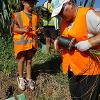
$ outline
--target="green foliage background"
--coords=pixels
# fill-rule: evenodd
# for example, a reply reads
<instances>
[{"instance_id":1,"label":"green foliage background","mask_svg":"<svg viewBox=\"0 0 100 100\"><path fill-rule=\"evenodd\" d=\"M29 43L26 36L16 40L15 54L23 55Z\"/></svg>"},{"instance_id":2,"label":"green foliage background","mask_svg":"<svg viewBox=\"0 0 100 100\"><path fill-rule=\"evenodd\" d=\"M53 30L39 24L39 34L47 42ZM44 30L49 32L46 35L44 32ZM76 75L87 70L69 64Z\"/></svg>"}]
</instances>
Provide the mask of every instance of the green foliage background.
<instances>
[{"instance_id":1,"label":"green foliage background","mask_svg":"<svg viewBox=\"0 0 100 100\"><path fill-rule=\"evenodd\" d=\"M4 0L0 1L0 70L1 70L5 73L9 75L11 72L15 70L15 64L16 66L15 62L13 49L13 45L11 27L11 13L12 13L18 9L15 8L18 8L19 4L20 4L18 0Z\"/></svg>"},{"instance_id":2,"label":"green foliage background","mask_svg":"<svg viewBox=\"0 0 100 100\"><path fill-rule=\"evenodd\" d=\"M20 0L0 0L0 70L1 70L5 73L9 75L10 73L16 69L15 65L16 67L14 56L12 36L11 27L11 15L12 13L17 11L21 9L20 6L21 3ZM93 6L95 2L95 0L93 0L89 1L91 0L87 1L89 2L89 6L88 4L89 7L93 7ZM39 14L39 9L34 8L35 11L38 12L38 16ZM85 3L87 0L81 0ZM74 1L77 3L77 0Z\"/></svg>"}]
</instances>

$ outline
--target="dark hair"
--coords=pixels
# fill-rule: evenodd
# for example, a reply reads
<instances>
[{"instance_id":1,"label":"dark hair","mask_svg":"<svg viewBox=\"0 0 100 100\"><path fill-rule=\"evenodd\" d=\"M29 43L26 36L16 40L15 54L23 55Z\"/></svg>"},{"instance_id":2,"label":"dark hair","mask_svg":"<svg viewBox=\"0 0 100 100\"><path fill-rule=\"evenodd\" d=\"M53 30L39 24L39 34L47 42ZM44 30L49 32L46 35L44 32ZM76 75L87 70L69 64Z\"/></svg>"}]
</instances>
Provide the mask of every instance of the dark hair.
<instances>
[{"instance_id":1,"label":"dark hair","mask_svg":"<svg viewBox=\"0 0 100 100\"><path fill-rule=\"evenodd\" d=\"M35 4L40 1L37 0L21 0L29 3L35 3Z\"/></svg>"},{"instance_id":2,"label":"dark hair","mask_svg":"<svg viewBox=\"0 0 100 100\"><path fill-rule=\"evenodd\" d=\"M20 10L23 10L24 8L24 6L21 0L20 5Z\"/></svg>"},{"instance_id":3,"label":"dark hair","mask_svg":"<svg viewBox=\"0 0 100 100\"><path fill-rule=\"evenodd\" d=\"M60 16L62 14L66 5L73 5L71 6L76 7L76 4L74 2L70 1L65 3L64 3L61 10L59 14Z\"/></svg>"},{"instance_id":4,"label":"dark hair","mask_svg":"<svg viewBox=\"0 0 100 100\"><path fill-rule=\"evenodd\" d=\"M24 9L24 6L21 0L17 5L16 8L17 13L18 12Z\"/></svg>"}]
</instances>

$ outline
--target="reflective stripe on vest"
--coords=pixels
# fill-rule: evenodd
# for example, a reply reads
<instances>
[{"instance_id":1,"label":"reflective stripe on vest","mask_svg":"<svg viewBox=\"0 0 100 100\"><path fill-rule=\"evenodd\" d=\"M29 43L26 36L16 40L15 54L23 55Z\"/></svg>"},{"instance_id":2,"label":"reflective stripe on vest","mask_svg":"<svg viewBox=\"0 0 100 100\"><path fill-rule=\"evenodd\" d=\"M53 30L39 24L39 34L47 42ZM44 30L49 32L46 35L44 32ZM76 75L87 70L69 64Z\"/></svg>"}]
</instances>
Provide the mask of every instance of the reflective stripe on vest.
<instances>
[{"instance_id":1,"label":"reflective stripe on vest","mask_svg":"<svg viewBox=\"0 0 100 100\"><path fill-rule=\"evenodd\" d=\"M43 19L43 26L54 26L54 20L52 18L50 21Z\"/></svg>"},{"instance_id":2,"label":"reflective stripe on vest","mask_svg":"<svg viewBox=\"0 0 100 100\"><path fill-rule=\"evenodd\" d=\"M22 19L20 15L20 13L16 13L17 16L20 24L20 28L24 28Z\"/></svg>"},{"instance_id":3,"label":"reflective stripe on vest","mask_svg":"<svg viewBox=\"0 0 100 100\"><path fill-rule=\"evenodd\" d=\"M19 40L21 41L16 41L13 43L18 44L24 44L31 43L33 41L31 40Z\"/></svg>"},{"instance_id":4,"label":"reflective stripe on vest","mask_svg":"<svg viewBox=\"0 0 100 100\"><path fill-rule=\"evenodd\" d=\"M21 17L20 14L21 13L16 13L17 16L20 24L20 28L24 28L23 22ZM24 40L24 35L21 35L21 38L19 39Z\"/></svg>"},{"instance_id":5,"label":"reflective stripe on vest","mask_svg":"<svg viewBox=\"0 0 100 100\"><path fill-rule=\"evenodd\" d=\"M16 41L15 44L26 44L32 42L32 40L24 40L24 34L22 34L20 38L20 41ZM18 20L20 24L20 28L24 28L23 22L21 17L20 13L16 13L16 14L18 18Z\"/></svg>"}]
</instances>

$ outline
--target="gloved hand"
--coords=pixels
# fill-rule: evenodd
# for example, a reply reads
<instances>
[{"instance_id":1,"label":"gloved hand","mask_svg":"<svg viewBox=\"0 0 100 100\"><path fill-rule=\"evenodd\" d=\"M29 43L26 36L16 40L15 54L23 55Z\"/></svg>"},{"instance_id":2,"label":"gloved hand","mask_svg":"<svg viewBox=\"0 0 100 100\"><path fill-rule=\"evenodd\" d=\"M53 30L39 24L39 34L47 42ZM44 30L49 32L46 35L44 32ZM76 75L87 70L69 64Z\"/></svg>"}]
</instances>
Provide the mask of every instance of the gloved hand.
<instances>
[{"instance_id":1,"label":"gloved hand","mask_svg":"<svg viewBox=\"0 0 100 100\"><path fill-rule=\"evenodd\" d=\"M92 46L89 42L88 40L84 41L81 41L76 44L75 43L75 47L79 50L83 52L84 51L86 51L92 47Z\"/></svg>"}]
</instances>

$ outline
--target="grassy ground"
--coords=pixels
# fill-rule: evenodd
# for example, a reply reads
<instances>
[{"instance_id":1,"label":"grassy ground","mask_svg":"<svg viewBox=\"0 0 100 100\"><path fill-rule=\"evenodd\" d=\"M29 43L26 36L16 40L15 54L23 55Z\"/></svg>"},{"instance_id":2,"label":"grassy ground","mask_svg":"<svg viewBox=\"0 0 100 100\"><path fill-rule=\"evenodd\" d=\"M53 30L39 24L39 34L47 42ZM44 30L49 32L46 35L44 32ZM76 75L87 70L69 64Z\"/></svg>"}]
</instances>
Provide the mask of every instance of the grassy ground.
<instances>
[{"instance_id":1,"label":"grassy ground","mask_svg":"<svg viewBox=\"0 0 100 100\"><path fill-rule=\"evenodd\" d=\"M11 75L7 76L1 72L0 73L0 96L1 100L5 100L3 99L18 95L19 94L24 93L27 99L28 100L71 100L68 86L68 82L67 75L63 75L61 71L61 59L60 55L58 55L52 52L51 54L44 54L39 51L38 51L33 59L33 61L32 66L33 64L32 71L32 76L34 80L36 83L35 89L34 91L30 91L28 88L24 91L19 90L17 86L16 77L17 77L16 73L12 73ZM26 74L25 72L24 75Z\"/></svg>"}]
</instances>

